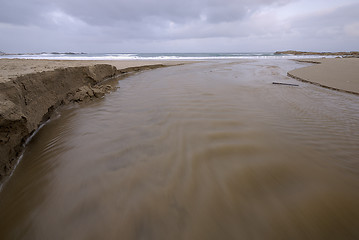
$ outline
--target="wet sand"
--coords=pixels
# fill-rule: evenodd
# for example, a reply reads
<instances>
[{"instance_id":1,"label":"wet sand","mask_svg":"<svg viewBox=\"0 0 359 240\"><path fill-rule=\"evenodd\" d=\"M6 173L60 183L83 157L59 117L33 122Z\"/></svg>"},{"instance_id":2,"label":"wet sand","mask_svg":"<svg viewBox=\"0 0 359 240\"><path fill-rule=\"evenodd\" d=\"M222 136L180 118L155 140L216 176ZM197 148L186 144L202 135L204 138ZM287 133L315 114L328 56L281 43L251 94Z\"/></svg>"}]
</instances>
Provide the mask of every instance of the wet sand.
<instances>
[{"instance_id":1,"label":"wet sand","mask_svg":"<svg viewBox=\"0 0 359 240\"><path fill-rule=\"evenodd\" d=\"M320 59L300 60L298 61L315 63L315 65L293 70L287 73L288 75L299 80L312 83L323 87L355 94L359 94L359 58L327 58L325 59Z\"/></svg>"},{"instance_id":2,"label":"wet sand","mask_svg":"<svg viewBox=\"0 0 359 240\"><path fill-rule=\"evenodd\" d=\"M0 235L2 239L241 239L324 239L359 239L359 131L359 96L339 92L300 82L286 76L288 71L307 65L287 60L250 60L245 61L213 61L153 70L134 75L119 82L120 89L99 100L62 109L32 139L13 175L0 191ZM299 87L272 85L273 81L298 83Z\"/></svg>"}]
</instances>

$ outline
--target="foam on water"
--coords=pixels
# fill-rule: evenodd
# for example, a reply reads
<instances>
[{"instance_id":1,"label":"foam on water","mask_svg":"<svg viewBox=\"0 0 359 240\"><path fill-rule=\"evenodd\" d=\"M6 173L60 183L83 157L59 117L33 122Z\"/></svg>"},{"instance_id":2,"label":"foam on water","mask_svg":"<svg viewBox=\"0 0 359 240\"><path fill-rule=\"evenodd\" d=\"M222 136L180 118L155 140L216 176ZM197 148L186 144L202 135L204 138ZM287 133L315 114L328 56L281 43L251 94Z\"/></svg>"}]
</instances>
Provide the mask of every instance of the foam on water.
<instances>
[{"instance_id":1,"label":"foam on water","mask_svg":"<svg viewBox=\"0 0 359 240\"><path fill-rule=\"evenodd\" d=\"M31 59L42 59L65 60L224 60L247 59L283 59L314 58L318 58L318 56L313 56L309 55L305 56L286 54L288 55L277 55L273 53L268 52L264 53L258 53L255 52L251 53L92 53L87 54L81 53L77 53L71 54L61 53L53 54L49 53L35 54L30 54L10 55L0 56L0 58L8 58Z\"/></svg>"}]
</instances>

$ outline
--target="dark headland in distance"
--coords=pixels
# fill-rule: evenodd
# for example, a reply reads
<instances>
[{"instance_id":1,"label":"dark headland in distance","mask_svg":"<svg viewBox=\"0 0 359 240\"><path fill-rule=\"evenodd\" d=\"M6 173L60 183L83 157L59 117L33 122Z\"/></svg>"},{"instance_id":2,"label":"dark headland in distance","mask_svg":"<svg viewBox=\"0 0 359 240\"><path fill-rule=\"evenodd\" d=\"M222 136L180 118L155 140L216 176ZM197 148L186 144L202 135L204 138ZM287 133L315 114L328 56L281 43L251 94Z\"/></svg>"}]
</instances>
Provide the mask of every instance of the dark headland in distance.
<instances>
[{"instance_id":1,"label":"dark headland in distance","mask_svg":"<svg viewBox=\"0 0 359 240\"><path fill-rule=\"evenodd\" d=\"M359 51L341 52L319 52L301 51L288 50L286 51L277 51L273 54L278 55L309 55L328 56L335 56L352 57L359 57Z\"/></svg>"}]
</instances>

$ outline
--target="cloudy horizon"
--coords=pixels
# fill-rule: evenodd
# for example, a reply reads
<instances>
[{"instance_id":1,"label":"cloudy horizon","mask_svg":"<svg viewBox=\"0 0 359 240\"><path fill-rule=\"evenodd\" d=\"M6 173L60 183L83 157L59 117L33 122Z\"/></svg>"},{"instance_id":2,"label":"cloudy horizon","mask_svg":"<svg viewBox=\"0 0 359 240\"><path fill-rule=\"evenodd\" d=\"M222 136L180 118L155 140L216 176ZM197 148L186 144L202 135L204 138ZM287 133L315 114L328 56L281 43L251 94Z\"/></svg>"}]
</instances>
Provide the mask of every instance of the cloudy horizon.
<instances>
[{"instance_id":1,"label":"cloudy horizon","mask_svg":"<svg viewBox=\"0 0 359 240\"><path fill-rule=\"evenodd\" d=\"M16 0L8 1L0 0L1 4L0 15L0 51L12 53L27 52L114 52L270 52L278 50L333 51L353 51L358 50L359 36L359 2L355 0L316 0L198 0L169 1L165 0L56 0L52 1L40 0Z\"/></svg>"}]
</instances>

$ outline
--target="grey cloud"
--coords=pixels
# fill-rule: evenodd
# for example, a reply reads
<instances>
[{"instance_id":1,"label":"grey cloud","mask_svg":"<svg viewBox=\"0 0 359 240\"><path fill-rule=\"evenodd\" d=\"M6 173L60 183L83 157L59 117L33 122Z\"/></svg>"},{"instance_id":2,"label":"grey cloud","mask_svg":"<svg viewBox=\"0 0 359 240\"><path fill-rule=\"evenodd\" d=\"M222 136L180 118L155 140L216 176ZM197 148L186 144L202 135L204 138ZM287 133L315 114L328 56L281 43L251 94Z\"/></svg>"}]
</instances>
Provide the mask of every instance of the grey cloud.
<instances>
[{"instance_id":1,"label":"grey cloud","mask_svg":"<svg viewBox=\"0 0 359 240\"><path fill-rule=\"evenodd\" d=\"M65 35L72 31L91 31L123 39L139 38L146 39L176 39L218 37L227 37L243 35L247 31L238 31L239 22L247 17L261 7L286 4L294 0L184 0L180 1L158 0L57 0L50 1L42 0L9 0L3 2L0 11L0 22L16 25L30 25L50 29L61 29Z\"/></svg>"},{"instance_id":2,"label":"grey cloud","mask_svg":"<svg viewBox=\"0 0 359 240\"><path fill-rule=\"evenodd\" d=\"M37 46L42 52L41 47L62 46L63 51L89 51L85 49L117 49L116 47L127 49L163 49L180 48L203 49L215 46L219 49L234 49L238 46L252 46L256 44L269 48L274 44L286 46L296 42L300 46L308 38L328 38L327 46L345 44L345 38L337 44L332 39L342 34L351 35L350 43L352 47L359 36L359 22L357 14L359 10L359 4L354 4L329 11L298 16L298 11L285 21L281 18L276 18L276 8L300 0L184 0L180 1L164 0L17 0L0 0L0 30L2 34L0 45L14 47L16 45L33 49ZM25 43L26 36L30 36ZM282 47L273 47L277 49Z\"/></svg>"},{"instance_id":3,"label":"grey cloud","mask_svg":"<svg viewBox=\"0 0 359 240\"><path fill-rule=\"evenodd\" d=\"M27 25L36 23L39 23L38 18L39 20L39 14L46 12L48 4L44 0L43 2L39 1L31 1L13 0L9 1L5 0L0 0L0 22L4 23L8 23L18 25Z\"/></svg>"},{"instance_id":4,"label":"grey cloud","mask_svg":"<svg viewBox=\"0 0 359 240\"><path fill-rule=\"evenodd\" d=\"M112 24L118 21L142 21L152 17L159 18L177 23L185 23L199 19L203 16L206 16L206 19L211 22L233 21L243 18L250 10L254 10L262 6L266 6L275 4L280 5L294 1L292 0L204 0L184 0L180 1L158 0L154 1L142 0L120 0L116 1L112 0L79 0L75 1L71 0L67 0L59 2L59 7L69 14L79 17L86 22L93 24Z\"/></svg>"},{"instance_id":5,"label":"grey cloud","mask_svg":"<svg viewBox=\"0 0 359 240\"><path fill-rule=\"evenodd\" d=\"M293 18L291 21L291 26L293 30L307 36L324 37L341 37L342 34L345 34L345 30L346 26L359 22L359 15L358 17L359 9L359 3L355 3L337 8L330 11L324 11L309 15L305 15L300 17Z\"/></svg>"},{"instance_id":6,"label":"grey cloud","mask_svg":"<svg viewBox=\"0 0 359 240\"><path fill-rule=\"evenodd\" d=\"M204 16L210 22L233 21L243 18L249 11L257 8L274 4L282 4L290 2L290 0L225 0L184 0L180 1L158 0L154 1L144 0L59 0L52 1L38 0L29 0L25 1L21 0L1 0L0 21L9 23L18 24L39 23L47 20L43 17L49 12L54 11L61 11L71 16L78 18L87 23L93 25L115 25L121 21L131 21L140 22L154 17L177 23L184 23L196 20Z\"/></svg>"}]
</instances>

